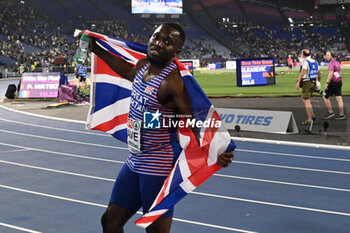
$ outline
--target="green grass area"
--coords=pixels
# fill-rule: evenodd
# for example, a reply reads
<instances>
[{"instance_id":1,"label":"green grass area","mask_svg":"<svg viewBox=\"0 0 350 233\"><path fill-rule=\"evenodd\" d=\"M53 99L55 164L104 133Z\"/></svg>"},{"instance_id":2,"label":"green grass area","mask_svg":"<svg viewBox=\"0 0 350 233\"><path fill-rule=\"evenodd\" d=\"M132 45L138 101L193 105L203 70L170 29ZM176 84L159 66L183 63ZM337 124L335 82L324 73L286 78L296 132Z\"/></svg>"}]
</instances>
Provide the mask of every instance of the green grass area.
<instances>
[{"instance_id":1,"label":"green grass area","mask_svg":"<svg viewBox=\"0 0 350 233\"><path fill-rule=\"evenodd\" d=\"M276 84L272 85L247 87L237 87L236 82L236 72L232 70L195 70L194 75L195 78L207 95L211 97L223 97L227 96L234 97L253 97L257 96L264 97L291 96L300 96L301 92L301 89L297 90L295 86L299 73L299 68L294 68L292 72L288 74L287 68L276 68ZM350 95L350 68L342 68L343 87L342 89L343 95ZM327 67L322 67L321 89L323 89L328 73ZM286 73L284 75L280 74L282 70ZM314 94L318 96L318 93Z\"/></svg>"}]
</instances>

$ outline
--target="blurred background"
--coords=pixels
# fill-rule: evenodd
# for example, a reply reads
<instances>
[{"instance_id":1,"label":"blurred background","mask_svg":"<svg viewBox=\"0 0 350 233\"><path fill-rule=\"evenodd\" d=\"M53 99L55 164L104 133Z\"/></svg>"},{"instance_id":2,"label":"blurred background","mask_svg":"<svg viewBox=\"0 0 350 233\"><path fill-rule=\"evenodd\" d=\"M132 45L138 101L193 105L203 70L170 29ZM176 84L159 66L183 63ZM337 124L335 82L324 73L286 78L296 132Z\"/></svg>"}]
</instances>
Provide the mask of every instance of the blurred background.
<instances>
[{"instance_id":1,"label":"blurred background","mask_svg":"<svg viewBox=\"0 0 350 233\"><path fill-rule=\"evenodd\" d=\"M64 63L67 73L73 73L72 63L77 46L73 33L76 28L87 29L115 37L145 44L156 26L164 22L176 22L184 27L187 39L180 59L195 59L199 61L199 67L207 67L209 63L222 63L221 68L225 68L225 61L234 60L238 58L248 58L269 57L274 58L276 66L286 66L288 56L292 57L294 62L298 63L298 55L302 48L310 48L314 57L319 63L326 62L325 53L327 49L332 49L336 54L338 60L345 62L349 60L350 31L348 26L350 4L345 0L335 4L327 4L335 1L320 0L313 1L293 0L288 1L276 0L186 0L182 1L178 0L123 0L119 1L103 0L55 0L51 1L39 0L2 0L0 4L0 77L3 78L20 75L20 70L27 72L44 72L59 71ZM87 68L91 64L87 60Z\"/></svg>"}]
</instances>

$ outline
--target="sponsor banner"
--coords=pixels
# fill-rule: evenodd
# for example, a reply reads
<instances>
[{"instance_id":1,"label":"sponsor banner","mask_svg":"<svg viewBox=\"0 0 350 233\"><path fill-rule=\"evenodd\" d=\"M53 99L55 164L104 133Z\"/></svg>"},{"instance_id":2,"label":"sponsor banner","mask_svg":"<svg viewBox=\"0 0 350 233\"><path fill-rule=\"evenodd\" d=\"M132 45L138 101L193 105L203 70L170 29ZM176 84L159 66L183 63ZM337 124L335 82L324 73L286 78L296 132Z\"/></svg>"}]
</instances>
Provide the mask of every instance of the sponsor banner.
<instances>
[{"instance_id":1,"label":"sponsor banner","mask_svg":"<svg viewBox=\"0 0 350 233\"><path fill-rule=\"evenodd\" d=\"M236 69L236 61L226 61L226 69Z\"/></svg>"},{"instance_id":2,"label":"sponsor banner","mask_svg":"<svg viewBox=\"0 0 350 233\"><path fill-rule=\"evenodd\" d=\"M244 131L249 131L264 132L285 134L288 133L298 133L298 129L292 112L284 111L268 111L262 110L240 109L216 108L221 118L227 129L234 130L237 125Z\"/></svg>"},{"instance_id":3,"label":"sponsor banner","mask_svg":"<svg viewBox=\"0 0 350 233\"><path fill-rule=\"evenodd\" d=\"M350 65L350 61L341 61L341 65L345 65L349 66Z\"/></svg>"},{"instance_id":4,"label":"sponsor banner","mask_svg":"<svg viewBox=\"0 0 350 233\"><path fill-rule=\"evenodd\" d=\"M60 77L60 73L23 73L21 81L21 85L20 89L19 98L56 98L58 97L58 93Z\"/></svg>"},{"instance_id":5,"label":"sponsor banner","mask_svg":"<svg viewBox=\"0 0 350 233\"><path fill-rule=\"evenodd\" d=\"M211 70L215 70L216 68L216 64L214 63L209 63L208 65L208 69Z\"/></svg>"},{"instance_id":6,"label":"sponsor banner","mask_svg":"<svg viewBox=\"0 0 350 233\"><path fill-rule=\"evenodd\" d=\"M180 61L181 63L188 62L188 61L193 63L193 67L198 68L200 67L200 63L199 59L181 59Z\"/></svg>"}]
</instances>

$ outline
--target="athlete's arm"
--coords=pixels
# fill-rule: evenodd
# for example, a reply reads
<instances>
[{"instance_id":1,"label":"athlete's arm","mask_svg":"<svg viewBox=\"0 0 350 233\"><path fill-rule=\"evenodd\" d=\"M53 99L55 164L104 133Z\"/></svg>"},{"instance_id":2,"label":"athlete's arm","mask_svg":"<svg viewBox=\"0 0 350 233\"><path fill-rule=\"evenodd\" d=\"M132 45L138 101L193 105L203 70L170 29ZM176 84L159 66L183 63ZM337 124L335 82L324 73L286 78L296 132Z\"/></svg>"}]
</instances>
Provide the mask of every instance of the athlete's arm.
<instances>
[{"instance_id":1,"label":"athlete's arm","mask_svg":"<svg viewBox=\"0 0 350 233\"><path fill-rule=\"evenodd\" d=\"M87 34L87 38L88 36L90 40L89 47L90 51L94 53L100 58L116 73L122 77L129 80L129 81L133 81L135 72L133 70L134 68L135 67L122 59L110 53L104 49L99 46L96 42L96 41L91 35ZM85 32L80 32L79 36L83 34Z\"/></svg>"},{"instance_id":2,"label":"athlete's arm","mask_svg":"<svg viewBox=\"0 0 350 233\"><path fill-rule=\"evenodd\" d=\"M187 118L193 119L194 117L191 103L183 81L181 75L180 77L179 73L174 70L174 71L169 74L165 81L166 81L166 89L170 95L170 97L173 101L168 102L171 104L172 103L174 104L167 106L171 108L176 112L184 116ZM191 128L193 132L196 137L198 144L199 142L199 135L198 131L196 127L192 128Z\"/></svg>"},{"instance_id":3,"label":"athlete's arm","mask_svg":"<svg viewBox=\"0 0 350 233\"><path fill-rule=\"evenodd\" d=\"M194 118L191 103L183 81L181 76L177 74L177 75L172 72L167 78L167 82L166 84L169 89L168 90L172 96L173 99L176 105L177 112L184 115L191 116L191 118ZM218 154L217 164L223 167L227 167L232 161L234 157L234 151L230 152L225 152L219 155ZM198 131L196 127L195 126L192 130L196 137L198 144L199 142L199 136Z\"/></svg>"}]
</instances>

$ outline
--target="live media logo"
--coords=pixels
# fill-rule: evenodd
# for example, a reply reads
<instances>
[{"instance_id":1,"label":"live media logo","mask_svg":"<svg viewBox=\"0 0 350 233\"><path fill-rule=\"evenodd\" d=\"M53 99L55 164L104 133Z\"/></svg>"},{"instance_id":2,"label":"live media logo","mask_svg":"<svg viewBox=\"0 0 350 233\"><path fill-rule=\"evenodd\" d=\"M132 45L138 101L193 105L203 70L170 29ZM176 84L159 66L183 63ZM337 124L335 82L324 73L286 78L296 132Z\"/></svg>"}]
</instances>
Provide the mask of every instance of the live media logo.
<instances>
[{"instance_id":1,"label":"live media logo","mask_svg":"<svg viewBox=\"0 0 350 233\"><path fill-rule=\"evenodd\" d=\"M189 117L185 117L182 115L177 115L177 117L163 117L161 122L161 114L158 109L156 112L144 112L143 127L146 129L151 129L170 128L189 128L187 127L193 128L195 127L199 129L203 127L217 129L221 127L221 121L220 119L212 118L208 118L204 120L198 120L195 118Z\"/></svg>"},{"instance_id":2,"label":"live media logo","mask_svg":"<svg viewBox=\"0 0 350 233\"><path fill-rule=\"evenodd\" d=\"M144 112L144 117L143 121L144 125L143 124L144 128L149 129L159 129L161 126L161 117L160 119L161 113L160 114L158 109L157 112Z\"/></svg>"}]
</instances>

